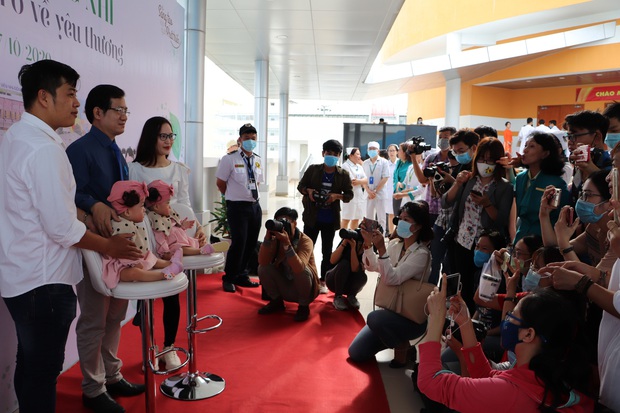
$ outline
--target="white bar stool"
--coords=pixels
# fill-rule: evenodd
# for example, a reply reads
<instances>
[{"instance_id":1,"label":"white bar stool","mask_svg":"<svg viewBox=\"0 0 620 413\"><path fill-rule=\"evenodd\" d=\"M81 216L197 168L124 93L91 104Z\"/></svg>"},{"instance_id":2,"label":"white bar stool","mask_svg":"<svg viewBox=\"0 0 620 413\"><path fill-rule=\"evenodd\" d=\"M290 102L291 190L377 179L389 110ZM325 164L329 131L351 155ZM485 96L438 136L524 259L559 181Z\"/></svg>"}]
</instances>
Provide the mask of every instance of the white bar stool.
<instances>
[{"instance_id":1,"label":"white bar stool","mask_svg":"<svg viewBox=\"0 0 620 413\"><path fill-rule=\"evenodd\" d=\"M212 397L222 392L225 388L225 379L213 373L198 371L195 354L196 347L196 334L201 334L219 327L222 323L222 319L216 315L209 315L198 317L196 293L197 293L196 283L197 271L202 269L219 267L225 264L225 256L221 252L208 255L184 256L183 261L184 270L188 277L187 304L187 325L189 360L189 367L188 372L168 378L161 384L160 389L163 394L169 397L185 401L198 400ZM175 203L172 207L182 218L195 219L193 211L185 205ZM197 323L206 319L218 320L215 325L202 329L197 329ZM191 236L193 232L188 231Z\"/></svg>"},{"instance_id":2,"label":"white bar stool","mask_svg":"<svg viewBox=\"0 0 620 413\"><path fill-rule=\"evenodd\" d=\"M179 367L163 372L155 372L153 362L158 357L168 351L155 354L155 345L153 337L153 320L152 303L154 299L175 295L187 290L188 280L184 273L177 274L174 279L150 282L120 282L114 289L109 289L103 281L102 276L103 264L101 254L88 250L81 250L83 255L94 289L103 295L130 300L142 300L141 313L143 368L145 380L145 400L146 412L155 413L156 409L155 401L157 390L154 374L165 374L180 369L189 362L189 352L182 348L176 347L171 350L184 352L188 357Z\"/></svg>"}]
</instances>

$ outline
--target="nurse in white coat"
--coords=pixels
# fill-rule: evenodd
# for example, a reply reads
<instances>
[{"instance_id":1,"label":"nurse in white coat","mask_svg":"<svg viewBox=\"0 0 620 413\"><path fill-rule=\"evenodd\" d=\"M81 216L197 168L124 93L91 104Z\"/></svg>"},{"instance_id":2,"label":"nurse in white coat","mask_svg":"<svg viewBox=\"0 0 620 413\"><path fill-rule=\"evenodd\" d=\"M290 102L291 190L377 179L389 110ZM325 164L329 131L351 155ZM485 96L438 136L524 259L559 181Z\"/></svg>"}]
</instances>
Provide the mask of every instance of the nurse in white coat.
<instances>
[{"instance_id":1,"label":"nurse in white coat","mask_svg":"<svg viewBox=\"0 0 620 413\"><path fill-rule=\"evenodd\" d=\"M356 229L366 210L366 206L367 196L363 189L368 180L362 166L361 154L359 148L348 148L345 155L346 159L342 166L350 175L353 188L354 198L348 203L342 203L341 220L341 228L347 228Z\"/></svg>"}]
</instances>

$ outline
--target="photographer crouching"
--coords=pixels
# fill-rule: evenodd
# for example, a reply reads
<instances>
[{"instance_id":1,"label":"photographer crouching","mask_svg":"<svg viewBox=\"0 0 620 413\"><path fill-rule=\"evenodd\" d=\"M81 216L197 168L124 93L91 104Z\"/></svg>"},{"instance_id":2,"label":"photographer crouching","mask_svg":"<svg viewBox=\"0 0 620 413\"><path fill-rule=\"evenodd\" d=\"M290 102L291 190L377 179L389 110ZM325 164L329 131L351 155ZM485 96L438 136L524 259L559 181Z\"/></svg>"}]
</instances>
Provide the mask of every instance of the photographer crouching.
<instances>
[{"instance_id":1,"label":"photographer crouching","mask_svg":"<svg viewBox=\"0 0 620 413\"><path fill-rule=\"evenodd\" d=\"M349 306L356 309L360 309L360 303L355 296L362 290L368 279L362 264L363 246L363 239L361 235L360 229L352 230L342 228L339 233L342 240L333 252L331 256L330 262L334 267L326 273L326 283L328 288L336 294L332 305L338 310L347 310Z\"/></svg>"},{"instance_id":2,"label":"photographer crouching","mask_svg":"<svg viewBox=\"0 0 620 413\"><path fill-rule=\"evenodd\" d=\"M258 310L258 314L268 314L285 311L284 301L299 303L297 312L294 317L294 321L306 321L309 316L309 304L318 296L319 282L313 252L313 242L309 237L297 229L297 221L298 215L297 210L282 206L274 215L275 220L268 220L265 224L267 232L259 251L258 262L259 262L258 275L264 290L270 298L270 302Z\"/></svg>"}]
</instances>

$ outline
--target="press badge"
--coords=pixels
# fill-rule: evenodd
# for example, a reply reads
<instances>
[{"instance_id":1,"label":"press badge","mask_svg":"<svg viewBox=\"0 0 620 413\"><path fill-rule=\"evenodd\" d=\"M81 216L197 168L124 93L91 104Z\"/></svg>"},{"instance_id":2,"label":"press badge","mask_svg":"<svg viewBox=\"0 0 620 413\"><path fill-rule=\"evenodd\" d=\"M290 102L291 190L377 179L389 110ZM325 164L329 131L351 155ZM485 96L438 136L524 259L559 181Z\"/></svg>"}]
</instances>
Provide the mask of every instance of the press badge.
<instances>
[{"instance_id":1,"label":"press badge","mask_svg":"<svg viewBox=\"0 0 620 413\"><path fill-rule=\"evenodd\" d=\"M257 188L256 183L254 182L249 182L248 185L248 189L251 190L256 190Z\"/></svg>"},{"instance_id":2,"label":"press badge","mask_svg":"<svg viewBox=\"0 0 620 413\"><path fill-rule=\"evenodd\" d=\"M369 184L372 185L374 184L374 178L375 177L371 176L369 178Z\"/></svg>"}]
</instances>

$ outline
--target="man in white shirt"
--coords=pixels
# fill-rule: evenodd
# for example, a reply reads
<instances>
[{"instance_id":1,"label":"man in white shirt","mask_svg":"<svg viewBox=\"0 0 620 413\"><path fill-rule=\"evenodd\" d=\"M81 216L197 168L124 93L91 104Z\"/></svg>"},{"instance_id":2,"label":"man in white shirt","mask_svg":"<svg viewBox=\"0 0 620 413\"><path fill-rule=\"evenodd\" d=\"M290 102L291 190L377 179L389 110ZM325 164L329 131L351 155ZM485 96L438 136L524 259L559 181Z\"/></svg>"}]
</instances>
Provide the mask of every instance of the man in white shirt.
<instances>
[{"instance_id":1,"label":"man in white shirt","mask_svg":"<svg viewBox=\"0 0 620 413\"><path fill-rule=\"evenodd\" d=\"M257 144L257 132L254 126L248 123L241 126L238 141L239 149L230 153L222 158L216 173L216 184L219 190L225 197L227 216L230 229L231 246L228 252L225 267L225 273L222 277L223 290L230 293L236 292L236 287L256 288L260 285L249 278L248 264L251 255L256 247L262 221L262 211L259 201L259 186L264 183L264 176L259 155L253 152Z\"/></svg>"},{"instance_id":2,"label":"man in white shirt","mask_svg":"<svg viewBox=\"0 0 620 413\"><path fill-rule=\"evenodd\" d=\"M536 132L546 133L550 133L551 131L551 129L547 126L545 125L545 121L544 119L540 119L538 122L538 126L535 129Z\"/></svg>"},{"instance_id":3,"label":"man in white shirt","mask_svg":"<svg viewBox=\"0 0 620 413\"><path fill-rule=\"evenodd\" d=\"M376 219L385 232L386 226L386 218L387 204L392 202L391 201L388 185L390 170L389 161L379 156L380 145L374 141L370 141L367 146L369 159L365 160L363 164L364 171L369 180L365 186L368 195L366 217L374 219L376 213Z\"/></svg>"},{"instance_id":4,"label":"man in white shirt","mask_svg":"<svg viewBox=\"0 0 620 413\"><path fill-rule=\"evenodd\" d=\"M533 125L533 118L528 117L526 123L520 130L518 135L519 141L518 147L517 145L513 145L514 150L519 153L522 154L525 147L525 144L529 135L536 129ZM512 153L511 156L515 156L515 153Z\"/></svg>"},{"instance_id":5,"label":"man in white shirt","mask_svg":"<svg viewBox=\"0 0 620 413\"><path fill-rule=\"evenodd\" d=\"M119 258L137 259L142 255L126 235L105 239L89 231L81 220L85 213L76 210L74 200L76 185L62 140L54 130L74 125L80 103L75 95L79 74L69 66L52 60L42 60L21 68L19 75L25 110L20 121L11 126L0 143L0 204L3 211L0 217L0 292L14 321L18 339L18 349L14 385L21 413L55 412L56 380L63 366L65 345L71 324L76 312L76 297L72 287L82 279L82 269L78 248L92 249Z\"/></svg>"}]
</instances>

